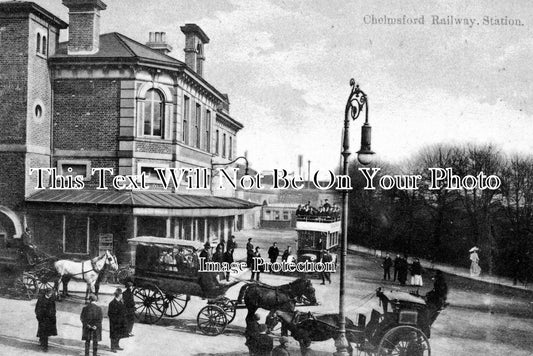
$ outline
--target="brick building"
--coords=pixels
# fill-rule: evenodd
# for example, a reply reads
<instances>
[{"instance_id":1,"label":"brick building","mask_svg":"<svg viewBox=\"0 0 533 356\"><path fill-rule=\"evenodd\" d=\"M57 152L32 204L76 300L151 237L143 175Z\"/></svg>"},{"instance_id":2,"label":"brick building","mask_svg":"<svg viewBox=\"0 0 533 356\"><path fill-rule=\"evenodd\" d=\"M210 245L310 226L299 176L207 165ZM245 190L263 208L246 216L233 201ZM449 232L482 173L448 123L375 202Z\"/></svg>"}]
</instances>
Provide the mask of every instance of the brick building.
<instances>
[{"instance_id":1,"label":"brick building","mask_svg":"<svg viewBox=\"0 0 533 356\"><path fill-rule=\"evenodd\" d=\"M243 228L244 215L258 209L255 204L237 198L231 189L213 191L204 189L186 190L184 186L162 188L156 176L155 168L211 169L213 163L228 164L235 158L237 132L244 126L230 116L228 96L220 92L204 78L205 47L209 42L208 36L194 23L180 27L185 37L184 62L168 55L171 49L162 32L150 33L146 45L119 33L100 34L100 12L107 8L101 0L62 0L69 11L69 37L67 42L59 43L59 31L67 28L67 23L32 2L0 2L0 78L0 161L0 235L4 242L10 238L19 238L27 225L33 233L33 242L52 253L84 256L97 254L104 243L111 244L122 261L128 259L127 239L145 235L204 242L225 239L237 228ZM139 183L141 173L145 174L149 189L98 189L98 175L91 175L93 168L110 168L114 170L106 176L107 187L116 175L137 176L130 181ZM55 168L58 179L44 173L41 180L45 189L36 189L40 180L37 172L30 174L30 168ZM76 176L83 184L83 189L50 189ZM185 172L194 180L196 171Z\"/></svg>"}]
</instances>

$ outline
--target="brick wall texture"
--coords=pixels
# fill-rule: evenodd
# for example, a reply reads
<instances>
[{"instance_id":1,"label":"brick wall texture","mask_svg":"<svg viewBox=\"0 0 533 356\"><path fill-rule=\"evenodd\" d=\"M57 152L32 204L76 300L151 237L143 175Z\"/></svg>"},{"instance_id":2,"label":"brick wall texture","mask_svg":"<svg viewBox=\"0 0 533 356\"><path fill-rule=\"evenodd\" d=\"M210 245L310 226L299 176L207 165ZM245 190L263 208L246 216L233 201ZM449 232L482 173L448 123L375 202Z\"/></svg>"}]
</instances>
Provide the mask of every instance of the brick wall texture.
<instances>
[{"instance_id":1,"label":"brick wall texture","mask_svg":"<svg viewBox=\"0 0 533 356\"><path fill-rule=\"evenodd\" d=\"M114 151L118 150L118 140L120 120L119 112L120 102L120 89L119 82L115 80L87 80L76 79L72 80L54 80L54 119L53 130L54 148L66 150L83 150Z\"/></svg>"}]
</instances>

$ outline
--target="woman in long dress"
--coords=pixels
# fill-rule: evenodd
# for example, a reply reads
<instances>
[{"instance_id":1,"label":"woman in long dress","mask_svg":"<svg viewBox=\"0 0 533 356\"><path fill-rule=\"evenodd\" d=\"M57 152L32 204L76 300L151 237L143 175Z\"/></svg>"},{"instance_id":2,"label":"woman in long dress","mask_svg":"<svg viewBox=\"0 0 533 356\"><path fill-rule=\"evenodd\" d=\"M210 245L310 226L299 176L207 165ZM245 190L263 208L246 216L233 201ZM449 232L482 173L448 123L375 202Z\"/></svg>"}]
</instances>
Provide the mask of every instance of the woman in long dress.
<instances>
[{"instance_id":1,"label":"woman in long dress","mask_svg":"<svg viewBox=\"0 0 533 356\"><path fill-rule=\"evenodd\" d=\"M480 275L481 271L481 269L479 265L479 257L477 253L478 249L474 247L470 251L470 258L471 262L470 271L471 276L472 276L476 277Z\"/></svg>"}]
</instances>

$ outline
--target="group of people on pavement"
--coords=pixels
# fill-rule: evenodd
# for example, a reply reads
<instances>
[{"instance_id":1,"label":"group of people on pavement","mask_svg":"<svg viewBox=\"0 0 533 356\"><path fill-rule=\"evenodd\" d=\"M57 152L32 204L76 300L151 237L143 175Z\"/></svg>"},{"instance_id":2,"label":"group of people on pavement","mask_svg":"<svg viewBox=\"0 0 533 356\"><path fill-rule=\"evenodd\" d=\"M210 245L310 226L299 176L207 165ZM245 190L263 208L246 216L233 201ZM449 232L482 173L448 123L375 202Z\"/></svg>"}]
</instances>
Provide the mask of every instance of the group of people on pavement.
<instances>
[{"instance_id":1,"label":"group of people on pavement","mask_svg":"<svg viewBox=\"0 0 533 356\"><path fill-rule=\"evenodd\" d=\"M279 345L274 348L274 344L273 337L267 334L268 329L266 325L259 323L261 317L257 314L254 314L251 318L247 317L245 335L246 340L245 345L248 347L250 356L290 356L288 349L289 339L283 335L279 340Z\"/></svg>"},{"instance_id":2,"label":"group of people on pavement","mask_svg":"<svg viewBox=\"0 0 533 356\"><path fill-rule=\"evenodd\" d=\"M398 254L393 261L388 252L381 266L383 269L383 280L391 280L391 268L393 268L393 275L392 282L398 281L402 285L406 285L408 277L408 273L410 270L411 276L410 284L414 286L423 286L422 271L422 267L418 258L414 258L412 264L409 265L408 261L407 256L402 256Z\"/></svg>"},{"instance_id":3,"label":"group of people on pavement","mask_svg":"<svg viewBox=\"0 0 533 356\"><path fill-rule=\"evenodd\" d=\"M132 332L135 318L134 314L135 308L135 304L133 298L133 284L131 280L127 280L125 284L126 288L123 292L120 288L115 290L113 299L108 306L108 312L110 336L110 346L111 352L116 352L124 349L119 345L120 339L133 336ZM97 298L95 295L91 294L87 305L83 307L80 317L82 325L82 340L85 341L85 356L89 356L92 343L93 356L97 356L98 352L98 344L102 339L102 329L103 313L101 307L96 304ZM56 307L54 293L53 289L47 289L39 298L36 303L35 312L38 323L38 329L37 336L39 340L41 348L44 352L48 352L48 337L57 335Z\"/></svg>"}]
</instances>

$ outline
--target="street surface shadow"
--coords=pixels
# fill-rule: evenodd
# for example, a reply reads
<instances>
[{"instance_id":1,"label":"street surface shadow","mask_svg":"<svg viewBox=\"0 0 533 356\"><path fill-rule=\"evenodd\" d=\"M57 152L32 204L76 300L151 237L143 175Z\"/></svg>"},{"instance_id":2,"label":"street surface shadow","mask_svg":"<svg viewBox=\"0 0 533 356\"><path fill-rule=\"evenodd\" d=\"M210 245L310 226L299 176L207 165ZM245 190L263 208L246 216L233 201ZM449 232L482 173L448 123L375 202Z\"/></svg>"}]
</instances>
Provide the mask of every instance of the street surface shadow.
<instances>
[{"instance_id":1,"label":"street surface shadow","mask_svg":"<svg viewBox=\"0 0 533 356\"><path fill-rule=\"evenodd\" d=\"M524 308L516 308L511 309L505 306L491 305L475 304L477 305L466 304L462 304L451 302L448 306L448 308L453 308L467 310L471 310L477 312L506 315L522 319L533 319L533 312L529 311Z\"/></svg>"},{"instance_id":2,"label":"street surface shadow","mask_svg":"<svg viewBox=\"0 0 533 356\"><path fill-rule=\"evenodd\" d=\"M196 319L182 319L174 318L176 319L166 318L162 318L156 325L170 327L175 330L185 332L196 334L198 333L202 333L198 328ZM237 326L229 324L226 328L223 333L225 335L234 335L243 336L245 331L244 327Z\"/></svg>"},{"instance_id":3,"label":"street surface shadow","mask_svg":"<svg viewBox=\"0 0 533 356\"><path fill-rule=\"evenodd\" d=\"M81 341L74 340L55 337L49 337L49 348L53 353L63 355L72 355L84 349L85 343ZM0 335L0 345L21 349L26 351L31 351L42 352L37 338L33 341L17 337L5 335Z\"/></svg>"}]
</instances>

